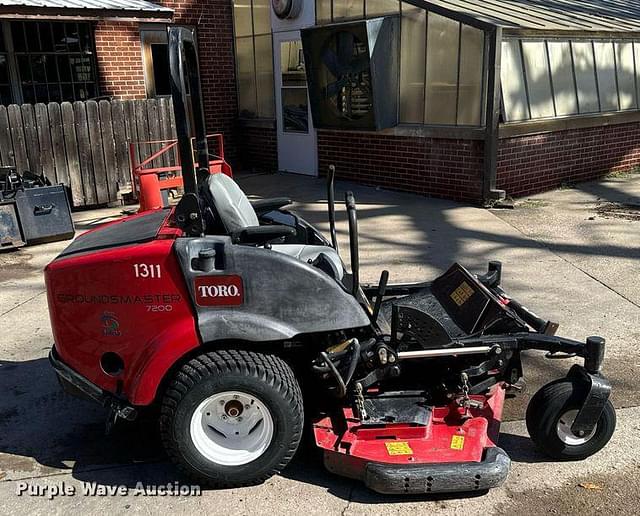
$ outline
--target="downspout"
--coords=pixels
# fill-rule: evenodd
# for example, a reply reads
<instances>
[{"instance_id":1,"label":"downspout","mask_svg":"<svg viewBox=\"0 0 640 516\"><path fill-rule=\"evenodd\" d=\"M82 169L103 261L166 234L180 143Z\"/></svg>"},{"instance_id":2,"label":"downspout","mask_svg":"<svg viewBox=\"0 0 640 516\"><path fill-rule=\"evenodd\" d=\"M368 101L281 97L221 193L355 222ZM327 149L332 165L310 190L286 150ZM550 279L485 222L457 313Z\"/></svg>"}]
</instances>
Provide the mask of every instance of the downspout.
<instances>
[{"instance_id":1,"label":"downspout","mask_svg":"<svg viewBox=\"0 0 640 516\"><path fill-rule=\"evenodd\" d=\"M488 39L488 66L485 133L484 144L484 160L482 192L484 206L491 206L497 201L504 199L506 195L505 190L497 190L497 167L499 136L501 92L501 61L502 27L493 27L484 33Z\"/></svg>"}]
</instances>

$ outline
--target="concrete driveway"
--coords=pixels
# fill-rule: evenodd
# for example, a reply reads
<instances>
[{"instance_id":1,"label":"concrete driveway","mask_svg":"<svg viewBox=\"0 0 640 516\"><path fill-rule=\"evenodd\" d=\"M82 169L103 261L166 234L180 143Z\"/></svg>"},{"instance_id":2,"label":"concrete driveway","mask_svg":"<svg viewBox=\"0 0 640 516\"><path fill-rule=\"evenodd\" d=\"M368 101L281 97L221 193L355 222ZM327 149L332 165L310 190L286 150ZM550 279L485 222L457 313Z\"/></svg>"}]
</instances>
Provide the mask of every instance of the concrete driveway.
<instances>
[{"instance_id":1,"label":"concrete driveway","mask_svg":"<svg viewBox=\"0 0 640 516\"><path fill-rule=\"evenodd\" d=\"M179 482L187 484L164 459L153 424L145 420L119 427L109 438L103 435L104 412L96 406L62 395L46 359L51 339L41 268L65 247L66 243L47 244L0 256L0 499L5 513L98 513L150 513L281 514L290 513L363 514L426 513L449 514L518 514L636 512L640 497L640 398L636 376L640 363L640 296L639 265L640 217L636 218L632 204L640 204L640 177L631 176L583 185L576 189L552 192L523 201L514 211L494 211L340 183L337 198L347 189L354 189L359 206L363 280L376 282L382 268L390 269L392 281L429 280L456 260L475 272L482 272L490 258L504 261L504 288L540 314L561 322L561 334L580 339L595 333L608 338L606 372L614 384L614 402L618 410L618 431L605 451L581 463L552 463L535 451L522 422L527 396L509 402L501 442L514 461L506 486L479 497L391 498L372 494L357 483L327 474L312 449L304 449L284 473L257 487L219 491L203 491L200 496L147 496L135 487ZM323 181L292 176L245 176L239 179L247 193L266 197L287 194L298 201L296 210L326 230L326 198ZM524 361L531 394L545 382L562 374L570 364L546 361L538 353L530 353ZM78 230L85 230L118 215L118 209L75 213ZM99 490L124 486L129 492L100 496L84 495L83 489L94 487ZM339 235L343 250L348 250L345 212L339 208ZM76 495L47 498L47 487L76 490ZM30 491L18 496L17 491L28 487Z\"/></svg>"}]
</instances>

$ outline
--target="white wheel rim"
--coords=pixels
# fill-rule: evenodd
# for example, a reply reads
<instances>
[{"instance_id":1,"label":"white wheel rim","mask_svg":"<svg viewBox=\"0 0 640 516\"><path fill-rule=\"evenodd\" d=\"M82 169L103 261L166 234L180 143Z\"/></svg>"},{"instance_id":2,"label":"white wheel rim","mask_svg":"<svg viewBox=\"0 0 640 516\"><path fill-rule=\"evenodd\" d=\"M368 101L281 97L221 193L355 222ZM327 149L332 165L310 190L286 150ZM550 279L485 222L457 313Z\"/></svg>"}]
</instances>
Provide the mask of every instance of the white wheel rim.
<instances>
[{"instance_id":1,"label":"white wheel rim","mask_svg":"<svg viewBox=\"0 0 640 516\"><path fill-rule=\"evenodd\" d=\"M577 410L570 410L562 414L557 423L557 433L560 440L565 444L573 446L576 446L584 444L590 440L595 434L597 429L597 424L589 434L582 437L576 435L572 432L571 428L579 411Z\"/></svg>"},{"instance_id":2,"label":"white wheel rim","mask_svg":"<svg viewBox=\"0 0 640 516\"><path fill-rule=\"evenodd\" d=\"M256 396L237 391L226 391L208 397L196 408L192 416L190 426L191 439L198 452L214 463L226 466L240 466L256 460L267 450L272 441L274 430L273 419L266 405Z\"/></svg>"}]
</instances>

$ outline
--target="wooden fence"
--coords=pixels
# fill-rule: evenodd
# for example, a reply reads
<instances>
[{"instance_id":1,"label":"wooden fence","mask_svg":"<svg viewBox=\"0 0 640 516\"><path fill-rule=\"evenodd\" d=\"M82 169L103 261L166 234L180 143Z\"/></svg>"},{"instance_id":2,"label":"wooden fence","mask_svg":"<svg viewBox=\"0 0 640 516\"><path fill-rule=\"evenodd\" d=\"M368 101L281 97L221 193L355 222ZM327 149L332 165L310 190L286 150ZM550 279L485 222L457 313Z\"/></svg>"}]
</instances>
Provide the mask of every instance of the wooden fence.
<instances>
[{"instance_id":1,"label":"wooden fence","mask_svg":"<svg viewBox=\"0 0 640 516\"><path fill-rule=\"evenodd\" d=\"M39 174L43 173L53 183L63 183L70 188L73 205L77 207L107 204L118 200L118 191L129 185L131 180L129 150L129 143L167 140L175 138L175 123L171 101L165 98L129 101L90 101L82 102L0 106L0 161L3 166L15 166L19 172L26 170ZM136 145L136 160L139 162L162 147L157 143ZM175 164L175 153L168 153L161 156L159 166L171 166Z\"/></svg>"}]
</instances>

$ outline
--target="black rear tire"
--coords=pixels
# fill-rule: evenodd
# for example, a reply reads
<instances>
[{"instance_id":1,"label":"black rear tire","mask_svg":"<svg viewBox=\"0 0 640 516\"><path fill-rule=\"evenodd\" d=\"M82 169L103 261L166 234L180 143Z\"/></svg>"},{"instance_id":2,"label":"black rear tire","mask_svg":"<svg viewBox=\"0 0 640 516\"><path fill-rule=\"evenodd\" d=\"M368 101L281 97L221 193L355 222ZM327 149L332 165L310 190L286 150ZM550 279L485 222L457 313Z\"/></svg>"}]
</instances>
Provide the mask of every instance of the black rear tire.
<instances>
[{"instance_id":1,"label":"black rear tire","mask_svg":"<svg viewBox=\"0 0 640 516\"><path fill-rule=\"evenodd\" d=\"M600 451L609 441L613 434L616 424L616 417L615 410L610 401L606 402L604 409L593 433L582 439L567 433L566 415L575 414L581 407L587 393L584 384L578 381L564 378L551 383L541 388L532 398L528 406L526 416L526 424L530 437L541 451L552 458L560 460L582 460Z\"/></svg>"},{"instance_id":2,"label":"black rear tire","mask_svg":"<svg viewBox=\"0 0 640 516\"><path fill-rule=\"evenodd\" d=\"M215 487L232 487L252 485L262 482L283 470L296 452L301 438L304 418L302 397L299 385L290 367L281 359L275 356L239 350L221 350L202 354L182 366L169 384L162 401L160 420L160 430L163 444L168 454L181 470L198 483ZM192 419L199 406L214 395L231 391L242 393L259 401L268 411L273 424L272 439L262 454L250 462L237 465L226 465L218 463L203 454L194 441L192 429Z\"/></svg>"}]
</instances>

